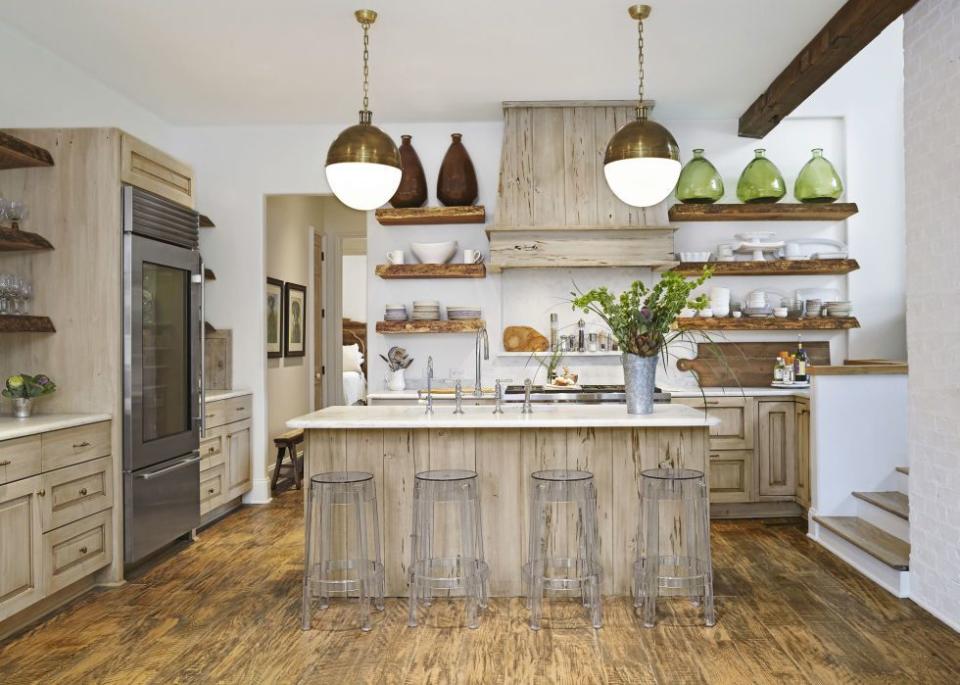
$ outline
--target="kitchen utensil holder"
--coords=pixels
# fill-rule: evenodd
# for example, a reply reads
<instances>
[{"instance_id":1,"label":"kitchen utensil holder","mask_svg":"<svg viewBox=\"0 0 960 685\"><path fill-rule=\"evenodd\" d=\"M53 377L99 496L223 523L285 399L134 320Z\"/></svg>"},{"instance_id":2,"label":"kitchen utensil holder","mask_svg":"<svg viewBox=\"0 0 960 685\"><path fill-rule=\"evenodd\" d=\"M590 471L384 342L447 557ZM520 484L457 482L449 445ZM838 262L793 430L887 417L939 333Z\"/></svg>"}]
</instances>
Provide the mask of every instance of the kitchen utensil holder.
<instances>
[{"instance_id":1,"label":"kitchen utensil holder","mask_svg":"<svg viewBox=\"0 0 960 685\"><path fill-rule=\"evenodd\" d=\"M370 611L371 597L377 610L384 609L384 571L381 557L379 520L374 476L366 472L341 471L316 474L311 477L307 501L302 612L302 630L310 630L313 600L319 597L321 610L328 607L331 594L358 595L361 631L371 630Z\"/></svg>"}]
</instances>

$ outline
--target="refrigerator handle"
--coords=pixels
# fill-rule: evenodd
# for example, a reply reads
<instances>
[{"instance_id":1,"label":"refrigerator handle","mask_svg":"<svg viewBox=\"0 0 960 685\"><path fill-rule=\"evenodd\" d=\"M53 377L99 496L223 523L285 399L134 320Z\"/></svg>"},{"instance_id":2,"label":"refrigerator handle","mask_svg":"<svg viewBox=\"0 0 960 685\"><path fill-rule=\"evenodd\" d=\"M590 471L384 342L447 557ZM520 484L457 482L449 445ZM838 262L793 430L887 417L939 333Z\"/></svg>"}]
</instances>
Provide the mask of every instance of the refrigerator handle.
<instances>
[{"instance_id":1,"label":"refrigerator handle","mask_svg":"<svg viewBox=\"0 0 960 685\"><path fill-rule=\"evenodd\" d=\"M205 340L206 336L205 321L205 276L204 263L201 255L198 280L200 288L200 301L198 317L198 325L200 332L200 348L199 352L200 368L197 376L199 405L197 419L200 424L200 438L206 437L206 415L205 404L206 400L205 379Z\"/></svg>"}]
</instances>

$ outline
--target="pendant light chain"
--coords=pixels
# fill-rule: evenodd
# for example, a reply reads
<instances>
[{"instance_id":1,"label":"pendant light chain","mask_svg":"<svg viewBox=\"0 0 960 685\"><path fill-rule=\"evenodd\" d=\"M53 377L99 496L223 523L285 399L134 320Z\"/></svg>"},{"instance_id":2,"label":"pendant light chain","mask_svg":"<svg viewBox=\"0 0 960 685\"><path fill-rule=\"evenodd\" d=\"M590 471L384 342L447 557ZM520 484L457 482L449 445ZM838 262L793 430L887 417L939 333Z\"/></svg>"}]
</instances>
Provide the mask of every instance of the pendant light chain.
<instances>
[{"instance_id":1,"label":"pendant light chain","mask_svg":"<svg viewBox=\"0 0 960 685\"><path fill-rule=\"evenodd\" d=\"M363 111L368 113L369 109L369 34L370 22L362 22L363 34Z\"/></svg>"},{"instance_id":2,"label":"pendant light chain","mask_svg":"<svg viewBox=\"0 0 960 685\"><path fill-rule=\"evenodd\" d=\"M638 84L639 82L638 91L637 114L637 119L646 119L647 115L646 108L644 104L644 81L645 77L644 64L644 23L642 17L638 22Z\"/></svg>"}]
</instances>

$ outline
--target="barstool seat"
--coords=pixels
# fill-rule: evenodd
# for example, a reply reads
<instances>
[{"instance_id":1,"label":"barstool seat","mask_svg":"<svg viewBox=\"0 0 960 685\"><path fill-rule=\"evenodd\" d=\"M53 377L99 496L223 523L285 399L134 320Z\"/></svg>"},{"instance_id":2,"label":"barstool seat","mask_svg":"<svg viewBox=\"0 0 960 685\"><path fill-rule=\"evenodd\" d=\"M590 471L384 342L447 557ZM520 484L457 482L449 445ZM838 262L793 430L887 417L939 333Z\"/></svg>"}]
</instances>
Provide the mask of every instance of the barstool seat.
<instances>
[{"instance_id":1,"label":"barstool seat","mask_svg":"<svg viewBox=\"0 0 960 685\"><path fill-rule=\"evenodd\" d=\"M421 471L415 477L409 577L410 592L408 625L414 627L418 624L417 613L418 602L430 606L435 591L463 591L465 598L467 627L478 628L478 609L487 607L489 570L484 558L478 476L475 471L456 469ZM456 529L451 536L450 517L436 517L437 505L456 509ZM438 540L438 529L448 532L447 539Z\"/></svg>"},{"instance_id":2,"label":"barstool seat","mask_svg":"<svg viewBox=\"0 0 960 685\"><path fill-rule=\"evenodd\" d=\"M384 571L381 558L379 521L374 476L368 472L350 471L319 473L311 477L307 497L302 616L302 630L311 628L312 600L319 596L321 609L328 607L331 594L358 595L361 630L371 630L370 603L371 597L376 608L382 611L384 607Z\"/></svg>"},{"instance_id":3,"label":"barstool seat","mask_svg":"<svg viewBox=\"0 0 960 685\"><path fill-rule=\"evenodd\" d=\"M656 622L656 607L658 596L687 596L702 605L706 626L715 625L708 491L704 472L691 469L660 468L642 471L642 508L644 519L643 547L638 545L638 557L634 565L634 607L642 607L645 627L653 627ZM669 535L661 536L661 531L670 531Z\"/></svg>"},{"instance_id":4,"label":"barstool seat","mask_svg":"<svg viewBox=\"0 0 960 685\"><path fill-rule=\"evenodd\" d=\"M564 592L579 591L584 605L588 610L591 623L596 629L602 626L600 583L602 572L599 560L599 542L597 520L597 497L592 473L580 470L551 469L532 473L530 479L530 523L528 561L522 569L527 592L531 629L538 630L541 626L543 596L545 591ZM571 521L564 531L559 521ZM571 541L571 530L575 536Z\"/></svg>"}]
</instances>

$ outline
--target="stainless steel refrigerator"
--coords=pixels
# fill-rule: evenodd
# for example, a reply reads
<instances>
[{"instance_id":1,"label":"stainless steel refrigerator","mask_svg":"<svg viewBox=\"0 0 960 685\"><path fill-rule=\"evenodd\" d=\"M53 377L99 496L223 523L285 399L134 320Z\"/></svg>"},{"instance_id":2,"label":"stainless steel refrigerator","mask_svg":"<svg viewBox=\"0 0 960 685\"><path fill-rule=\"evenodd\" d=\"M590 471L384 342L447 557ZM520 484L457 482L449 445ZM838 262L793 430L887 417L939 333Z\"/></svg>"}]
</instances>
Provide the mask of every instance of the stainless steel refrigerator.
<instances>
[{"instance_id":1,"label":"stainless steel refrigerator","mask_svg":"<svg viewBox=\"0 0 960 685\"><path fill-rule=\"evenodd\" d=\"M143 190L126 185L122 189L124 264L124 407L123 435L125 564L134 564L200 525L199 446L203 417L202 341L203 329L203 268L198 248L199 215L193 210Z\"/></svg>"}]
</instances>

